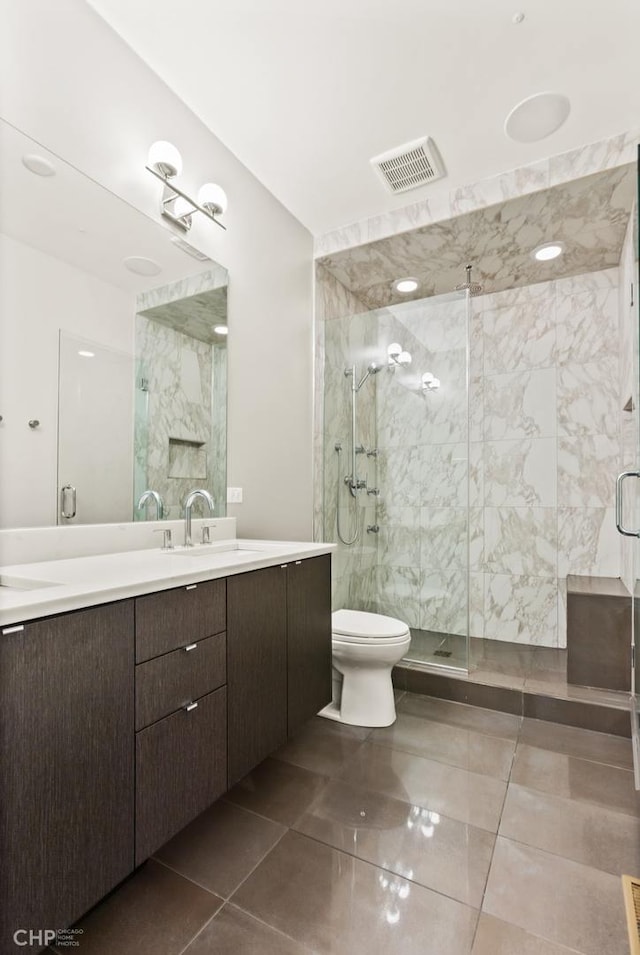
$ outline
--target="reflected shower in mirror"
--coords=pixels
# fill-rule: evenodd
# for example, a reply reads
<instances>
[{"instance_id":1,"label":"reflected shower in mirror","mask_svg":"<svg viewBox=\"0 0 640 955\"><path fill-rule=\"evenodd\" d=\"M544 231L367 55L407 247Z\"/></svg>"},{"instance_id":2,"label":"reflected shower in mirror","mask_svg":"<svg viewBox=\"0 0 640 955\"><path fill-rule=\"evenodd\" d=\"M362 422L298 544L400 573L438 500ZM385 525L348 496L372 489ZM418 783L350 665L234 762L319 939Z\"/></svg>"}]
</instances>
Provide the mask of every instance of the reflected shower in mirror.
<instances>
[{"instance_id":1,"label":"reflected shower in mirror","mask_svg":"<svg viewBox=\"0 0 640 955\"><path fill-rule=\"evenodd\" d=\"M226 271L167 226L147 217L10 124L0 121L0 449L3 465L0 487L0 528L76 523L116 522L155 517L155 508L136 509L139 494L150 488L167 498L168 516L176 516L186 487L205 486L214 494L217 516L225 513L226 457Z\"/></svg>"}]
</instances>

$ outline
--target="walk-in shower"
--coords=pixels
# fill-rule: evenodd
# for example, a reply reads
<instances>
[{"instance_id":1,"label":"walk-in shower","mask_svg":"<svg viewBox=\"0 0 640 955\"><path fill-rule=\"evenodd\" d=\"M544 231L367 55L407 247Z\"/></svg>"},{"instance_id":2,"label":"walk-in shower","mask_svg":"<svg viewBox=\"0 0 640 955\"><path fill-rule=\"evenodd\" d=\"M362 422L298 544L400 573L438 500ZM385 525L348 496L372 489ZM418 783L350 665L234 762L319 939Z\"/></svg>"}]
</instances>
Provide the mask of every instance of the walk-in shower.
<instances>
[{"instance_id":1,"label":"walk-in shower","mask_svg":"<svg viewBox=\"0 0 640 955\"><path fill-rule=\"evenodd\" d=\"M324 535L339 544L334 559L334 606L382 613L407 621L412 631L412 645L406 658L417 665L467 668L468 660L471 525L474 517L470 508L469 343L468 290L327 321L325 327Z\"/></svg>"}]
</instances>

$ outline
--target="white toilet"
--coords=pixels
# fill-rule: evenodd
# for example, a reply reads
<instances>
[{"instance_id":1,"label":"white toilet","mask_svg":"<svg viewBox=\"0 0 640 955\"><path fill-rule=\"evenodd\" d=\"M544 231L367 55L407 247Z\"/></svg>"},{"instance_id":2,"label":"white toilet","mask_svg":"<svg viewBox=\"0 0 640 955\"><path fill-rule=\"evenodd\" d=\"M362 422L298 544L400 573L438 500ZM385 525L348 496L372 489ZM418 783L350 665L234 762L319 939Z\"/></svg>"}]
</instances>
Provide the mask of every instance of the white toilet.
<instances>
[{"instance_id":1,"label":"white toilet","mask_svg":"<svg viewBox=\"0 0 640 955\"><path fill-rule=\"evenodd\" d=\"M408 626L400 620L374 613L342 609L332 613L332 659L334 670L333 702L319 712L321 716L348 724L370 727L390 726L396 719L395 705L391 675L392 667L402 659L409 647L411 638Z\"/></svg>"}]
</instances>

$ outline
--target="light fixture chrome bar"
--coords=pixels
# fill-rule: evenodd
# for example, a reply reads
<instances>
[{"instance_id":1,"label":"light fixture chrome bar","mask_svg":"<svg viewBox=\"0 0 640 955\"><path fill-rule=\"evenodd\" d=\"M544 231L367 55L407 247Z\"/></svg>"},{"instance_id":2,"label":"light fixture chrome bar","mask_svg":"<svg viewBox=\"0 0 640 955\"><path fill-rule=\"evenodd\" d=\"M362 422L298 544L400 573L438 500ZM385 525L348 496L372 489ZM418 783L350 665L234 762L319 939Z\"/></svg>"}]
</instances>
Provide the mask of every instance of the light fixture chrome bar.
<instances>
[{"instance_id":1,"label":"light fixture chrome bar","mask_svg":"<svg viewBox=\"0 0 640 955\"><path fill-rule=\"evenodd\" d=\"M187 201L193 208L193 212L197 211L202 213L208 218L221 228L226 231L226 226L219 221L216 217L173 183L170 179L166 178L149 166L145 166L145 169L166 186L176 195L172 198L179 196ZM165 209L161 213L184 230L182 231L187 231L187 227L182 223L178 217L174 216Z\"/></svg>"}]
</instances>

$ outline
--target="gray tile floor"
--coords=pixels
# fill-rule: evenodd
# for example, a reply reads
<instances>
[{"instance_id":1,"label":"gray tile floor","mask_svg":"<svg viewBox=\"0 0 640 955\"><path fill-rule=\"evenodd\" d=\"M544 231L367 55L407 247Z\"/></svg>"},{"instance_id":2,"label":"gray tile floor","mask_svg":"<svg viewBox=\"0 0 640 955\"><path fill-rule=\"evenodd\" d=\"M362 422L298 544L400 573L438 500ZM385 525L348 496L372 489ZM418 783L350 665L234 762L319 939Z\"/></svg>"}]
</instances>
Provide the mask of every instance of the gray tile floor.
<instances>
[{"instance_id":1,"label":"gray tile floor","mask_svg":"<svg viewBox=\"0 0 640 955\"><path fill-rule=\"evenodd\" d=\"M82 922L82 955L293 955L365 955L624 955L628 950L619 874L640 874L640 801L634 789L630 742L620 738L405 693L398 699L398 720L392 728L366 731L315 718L298 736L177 836Z\"/></svg>"}]
</instances>

